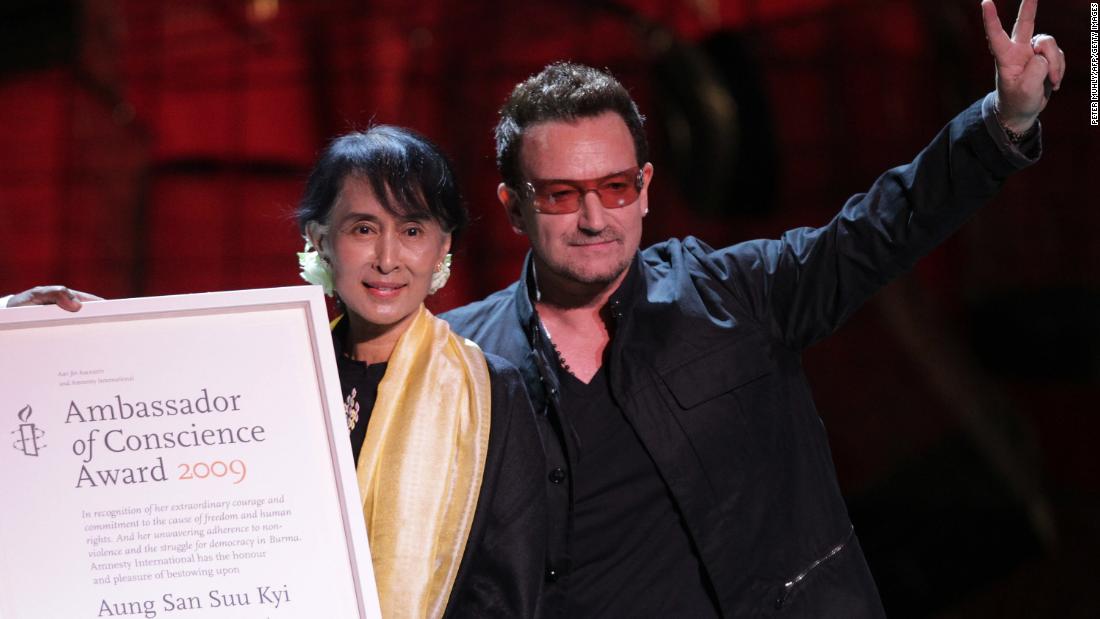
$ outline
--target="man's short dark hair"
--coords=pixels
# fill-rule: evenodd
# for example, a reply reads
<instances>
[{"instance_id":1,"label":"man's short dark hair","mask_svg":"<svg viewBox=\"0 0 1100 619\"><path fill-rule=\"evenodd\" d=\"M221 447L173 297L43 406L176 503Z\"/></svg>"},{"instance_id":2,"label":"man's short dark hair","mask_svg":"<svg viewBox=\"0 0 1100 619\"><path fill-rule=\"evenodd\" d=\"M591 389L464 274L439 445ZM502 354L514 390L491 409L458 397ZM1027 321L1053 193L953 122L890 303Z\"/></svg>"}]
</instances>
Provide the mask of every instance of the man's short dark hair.
<instances>
[{"instance_id":1,"label":"man's short dark hair","mask_svg":"<svg viewBox=\"0 0 1100 619\"><path fill-rule=\"evenodd\" d=\"M296 217L300 230L304 233L309 222L325 223L347 176L355 176L368 180L372 191L386 211L399 217L430 218L439 222L444 231L452 234L452 246L468 223L468 214L462 202L451 164L439 148L426 138L409 129L387 125L377 125L364 132L352 132L336 138L324 151L310 174L303 197L296 211Z\"/></svg>"},{"instance_id":2,"label":"man's short dark hair","mask_svg":"<svg viewBox=\"0 0 1100 619\"><path fill-rule=\"evenodd\" d=\"M524 129L538 122L561 120L570 121L580 118L590 118L609 111L617 113L624 121L632 136L638 165L648 161L648 147L643 127L644 119L626 89L609 72L578 64L558 61L546 67L540 72L517 85L500 111L500 119L495 129L497 166L506 185L517 189L524 182L519 155Z\"/></svg>"}]
</instances>

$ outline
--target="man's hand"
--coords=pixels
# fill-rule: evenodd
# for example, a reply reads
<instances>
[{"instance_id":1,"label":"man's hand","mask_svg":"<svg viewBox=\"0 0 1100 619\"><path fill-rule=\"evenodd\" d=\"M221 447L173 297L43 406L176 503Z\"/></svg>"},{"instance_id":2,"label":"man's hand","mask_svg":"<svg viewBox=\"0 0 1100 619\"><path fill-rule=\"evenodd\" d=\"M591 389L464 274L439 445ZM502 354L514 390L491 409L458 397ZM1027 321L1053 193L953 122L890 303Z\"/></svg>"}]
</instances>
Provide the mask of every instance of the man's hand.
<instances>
[{"instance_id":1,"label":"man's hand","mask_svg":"<svg viewBox=\"0 0 1100 619\"><path fill-rule=\"evenodd\" d=\"M998 115L1002 123L1013 132L1021 134L1029 129L1048 102L1052 92L1059 90L1065 69L1065 57L1054 38L1048 35L1034 35L1034 24L1038 0L1022 0L1011 37L1003 29L993 0L981 0L985 32L996 66L996 90Z\"/></svg>"},{"instance_id":2,"label":"man's hand","mask_svg":"<svg viewBox=\"0 0 1100 619\"><path fill-rule=\"evenodd\" d=\"M75 312L82 308L82 301L95 301L104 299L95 295L75 290L59 285L39 286L14 295L8 300L7 307L14 307L34 305L45 305L54 304L68 311Z\"/></svg>"}]
</instances>

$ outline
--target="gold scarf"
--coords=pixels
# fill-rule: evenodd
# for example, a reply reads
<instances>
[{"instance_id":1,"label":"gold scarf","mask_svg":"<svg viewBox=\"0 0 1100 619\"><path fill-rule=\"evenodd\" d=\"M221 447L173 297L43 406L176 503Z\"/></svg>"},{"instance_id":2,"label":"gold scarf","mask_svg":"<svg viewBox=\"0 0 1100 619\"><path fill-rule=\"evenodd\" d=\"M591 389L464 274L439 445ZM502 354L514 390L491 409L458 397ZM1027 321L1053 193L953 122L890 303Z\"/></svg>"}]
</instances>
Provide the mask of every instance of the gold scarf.
<instances>
[{"instance_id":1,"label":"gold scarf","mask_svg":"<svg viewBox=\"0 0 1100 619\"><path fill-rule=\"evenodd\" d=\"M472 525L483 476L491 423L491 394L488 370L484 356L475 343L455 335L444 321L436 318L421 304L416 317L397 342L378 391L357 466L357 475L382 614L388 619L443 616Z\"/></svg>"}]
</instances>

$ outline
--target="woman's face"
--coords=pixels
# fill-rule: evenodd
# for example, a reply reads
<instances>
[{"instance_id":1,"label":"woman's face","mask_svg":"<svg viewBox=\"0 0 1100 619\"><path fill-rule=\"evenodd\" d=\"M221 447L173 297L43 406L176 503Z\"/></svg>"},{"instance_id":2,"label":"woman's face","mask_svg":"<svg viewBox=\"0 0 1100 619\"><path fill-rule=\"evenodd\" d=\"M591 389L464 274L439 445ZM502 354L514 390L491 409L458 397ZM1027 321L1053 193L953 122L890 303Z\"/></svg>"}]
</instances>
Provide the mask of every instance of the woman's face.
<instances>
[{"instance_id":1,"label":"woman's face","mask_svg":"<svg viewBox=\"0 0 1100 619\"><path fill-rule=\"evenodd\" d=\"M375 196L368 180L351 175L346 178L329 214L327 228L321 239L314 239L314 245L322 247L332 266L335 289L353 320L360 319L368 327L387 332L396 326L402 333L427 295L433 273L449 250L451 237L435 219L411 219L395 215L386 210Z\"/></svg>"}]
</instances>

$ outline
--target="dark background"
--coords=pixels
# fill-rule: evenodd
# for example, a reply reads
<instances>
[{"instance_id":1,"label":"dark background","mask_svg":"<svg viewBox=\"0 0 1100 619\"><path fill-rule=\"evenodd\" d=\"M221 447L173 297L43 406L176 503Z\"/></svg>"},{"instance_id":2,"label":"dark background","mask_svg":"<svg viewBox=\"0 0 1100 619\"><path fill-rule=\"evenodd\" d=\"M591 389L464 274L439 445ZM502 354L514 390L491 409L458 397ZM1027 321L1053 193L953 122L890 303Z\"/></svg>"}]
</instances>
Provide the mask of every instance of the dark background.
<instances>
[{"instance_id":1,"label":"dark background","mask_svg":"<svg viewBox=\"0 0 1100 619\"><path fill-rule=\"evenodd\" d=\"M436 140L453 158L475 222L456 256L452 281L431 303L439 311L480 297L514 280L527 245L508 228L494 196L497 179L490 137L497 107L514 84L553 60L568 59L609 68L628 86L646 113L656 172L645 231L648 242L691 233L717 246L828 220L848 195L864 189L886 168L908 161L950 117L993 88L993 67L984 39L978 2L897 0L712 0L593 2L193 0L6 0L0 9L0 291L15 292L37 284L63 283L111 298L298 284L295 253L301 245L290 215L314 156L331 136L375 122L408 125ZM1089 5L1082 0L1042 1L1038 30L1054 34L1067 55L1068 77L1042 118L1045 155L1039 164L1013 177L993 203L909 275L890 285L838 332L804 357L854 519L891 617L1100 617L1095 579L1100 537L1100 479L1095 451L1100 387L1100 218L1096 206L1100 128L1089 126ZM1010 26L1017 5L1000 0L1001 19Z\"/></svg>"}]
</instances>

